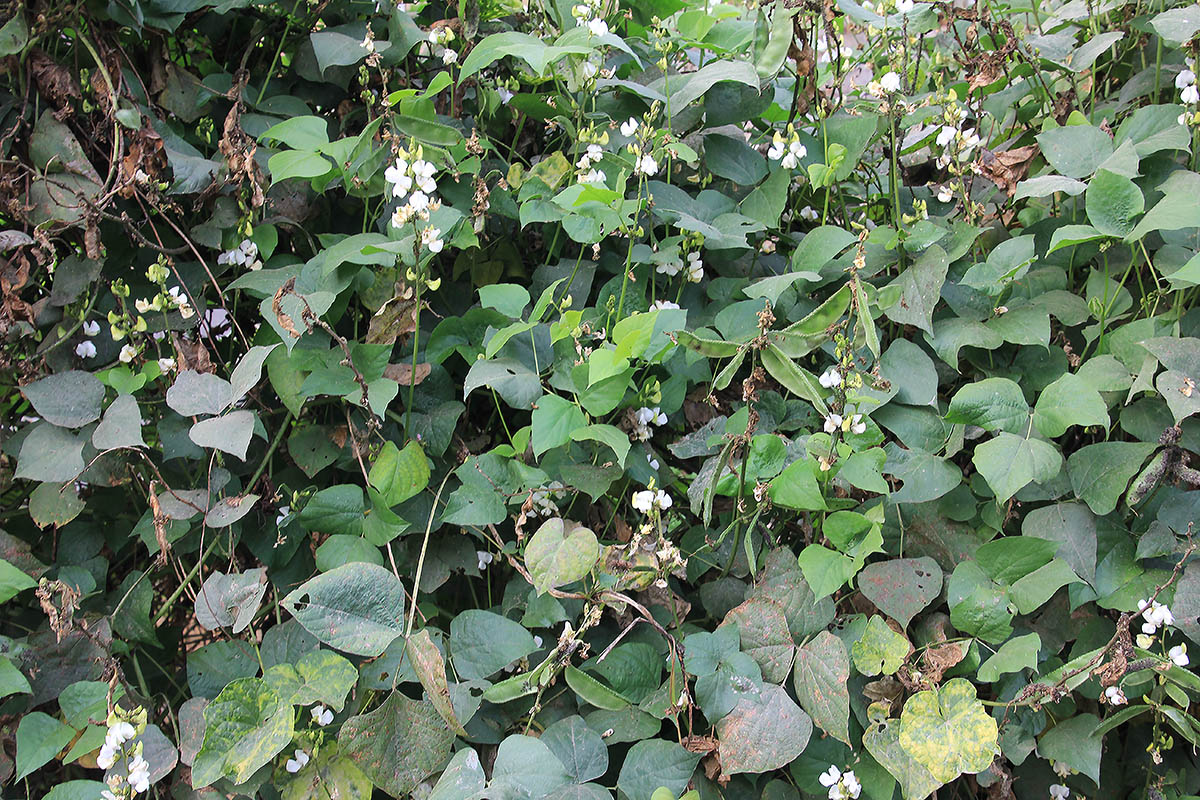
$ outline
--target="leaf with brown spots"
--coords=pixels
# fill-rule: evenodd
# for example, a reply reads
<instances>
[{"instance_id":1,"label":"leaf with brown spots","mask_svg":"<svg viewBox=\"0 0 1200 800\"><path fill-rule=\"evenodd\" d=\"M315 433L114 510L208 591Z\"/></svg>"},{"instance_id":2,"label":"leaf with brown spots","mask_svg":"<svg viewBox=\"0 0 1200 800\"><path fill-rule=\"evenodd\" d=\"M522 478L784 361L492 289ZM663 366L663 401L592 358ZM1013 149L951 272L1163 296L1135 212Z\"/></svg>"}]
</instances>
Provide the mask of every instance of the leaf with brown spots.
<instances>
[{"instance_id":1,"label":"leaf with brown spots","mask_svg":"<svg viewBox=\"0 0 1200 800\"><path fill-rule=\"evenodd\" d=\"M421 782L444 767L450 756L455 735L430 701L415 701L394 690L380 707L369 713L356 716L346 721L337 737L339 745L377 787L393 797L404 797L414 790Z\"/></svg>"},{"instance_id":2,"label":"leaf with brown spots","mask_svg":"<svg viewBox=\"0 0 1200 800\"><path fill-rule=\"evenodd\" d=\"M811 641L797 649L794 676L795 691L800 704L812 717L815 723L828 734L850 745L848 725L849 719L849 701L848 682L850 674L849 655L843 642L830 632L824 631Z\"/></svg>"},{"instance_id":3,"label":"leaf with brown spots","mask_svg":"<svg viewBox=\"0 0 1200 800\"><path fill-rule=\"evenodd\" d=\"M812 732L812 719L793 702L782 687L765 684L761 691L744 695L732 711L720 720L716 726L719 742L720 761L726 774L767 772L784 767L800 755L807 745Z\"/></svg>"},{"instance_id":4,"label":"leaf with brown spots","mask_svg":"<svg viewBox=\"0 0 1200 800\"><path fill-rule=\"evenodd\" d=\"M458 720L453 707L447 681L443 656L431 638L426 628L409 637L406 643L407 654L421 684L427 693L429 700L442 718L457 734L466 737L466 731Z\"/></svg>"}]
</instances>

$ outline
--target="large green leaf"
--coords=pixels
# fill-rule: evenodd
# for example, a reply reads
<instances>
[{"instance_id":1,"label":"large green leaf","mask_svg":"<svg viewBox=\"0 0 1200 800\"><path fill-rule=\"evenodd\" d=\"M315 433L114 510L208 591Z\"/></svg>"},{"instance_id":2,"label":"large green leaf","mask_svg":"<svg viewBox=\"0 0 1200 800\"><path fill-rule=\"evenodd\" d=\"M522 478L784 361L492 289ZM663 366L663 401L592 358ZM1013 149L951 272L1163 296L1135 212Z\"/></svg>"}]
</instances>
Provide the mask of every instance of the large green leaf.
<instances>
[{"instance_id":1,"label":"large green leaf","mask_svg":"<svg viewBox=\"0 0 1200 800\"><path fill-rule=\"evenodd\" d=\"M807 746L813 727L811 718L791 700L783 688L772 684L765 684L761 692L744 695L731 712L717 722L716 729L720 747L722 766L726 774L767 772L784 767L798 757Z\"/></svg>"},{"instance_id":2,"label":"large green leaf","mask_svg":"<svg viewBox=\"0 0 1200 800\"><path fill-rule=\"evenodd\" d=\"M797 648L794 672L794 687L800 704L822 730L839 740L849 744L849 692L850 660L844 642L828 631L822 631L812 640Z\"/></svg>"},{"instance_id":3,"label":"large green leaf","mask_svg":"<svg viewBox=\"0 0 1200 800\"><path fill-rule=\"evenodd\" d=\"M273 688L260 678L247 677L232 681L204 710L205 727L203 743L192 767L192 784L197 787L209 786L221 777L228 777L235 783L242 783L291 743L293 732L293 709Z\"/></svg>"},{"instance_id":4,"label":"large green leaf","mask_svg":"<svg viewBox=\"0 0 1200 800\"><path fill-rule=\"evenodd\" d=\"M386 442L372 466L369 475L370 484L379 492L386 506L396 506L412 497L426 487L429 481L430 471L429 465L421 445L415 439L400 449L392 441Z\"/></svg>"},{"instance_id":5,"label":"large green leaf","mask_svg":"<svg viewBox=\"0 0 1200 800\"><path fill-rule=\"evenodd\" d=\"M91 373L73 370L50 375L21 388L21 392L29 401L39 415L52 424L69 428L78 428L99 418L101 402L105 392L103 384Z\"/></svg>"},{"instance_id":6,"label":"large green leaf","mask_svg":"<svg viewBox=\"0 0 1200 800\"><path fill-rule=\"evenodd\" d=\"M344 723L338 735L338 742L344 752L368 777L375 786L394 797L406 797L424 780L442 768L449 759L455 735L430 702L411 700L398 691L393 691L380 706L368 713L353 717Z\"/></svg>"},{"instance_id":7,"label":"large green leaf","mask_svg":"<svg viewBox=\"0 0 1200 800\"><path fill-rule=\"evenodd\" d=\"M977 699L975 687L966 679L954 678L937 689L918 692L906 701L900 719L899 741L904 750L941 783L948 783L963 773L978 773L988 768L993 761L997 740L997 724Z\"/></svg>"},{"instance_id":8,"label":"large green leaf","mask_svg":"<svg viewBox=\"0 0 1200 800\"><path fill-rule=\"evenodd\" d=\"M281 603L304 627L322 642L345 652L373 657L381 654L393 640L404 633L405 590L390 570L374 564L356 562L343 565L312 578L284 597Z\"/></svg>"},{"instance_id":9,"label":"large green leaf","mask_svg":"<svg viewBox=\"0 0 1200 800\"><path fill-rule=\"evenodd\" d=\"M525 555L526 565L534 582L535 589L540 593L577 581L590 573L601 557L601 548L595 534L589 529L577 523L569 522L559 518L553 518L543 523L533 535L526 547Z\"/></svg>"}]
</instances>

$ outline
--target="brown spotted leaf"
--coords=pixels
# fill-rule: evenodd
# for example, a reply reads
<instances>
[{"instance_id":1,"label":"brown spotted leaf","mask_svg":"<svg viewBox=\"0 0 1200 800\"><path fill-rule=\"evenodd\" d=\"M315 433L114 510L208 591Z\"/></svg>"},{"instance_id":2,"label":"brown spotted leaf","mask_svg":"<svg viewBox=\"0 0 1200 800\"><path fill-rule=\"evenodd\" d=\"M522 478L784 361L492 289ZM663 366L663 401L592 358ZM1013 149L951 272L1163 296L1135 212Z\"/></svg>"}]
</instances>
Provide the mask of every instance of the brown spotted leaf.
<instances>
[{"instance_id":1,"label":"brown spotted leaf","mask_svg":"<svg viewBox=\"0 0 1200 800\"><path fill-rule=\"evenodd\" d=\"M936 561L928 557L911 559L896 559L873 563L864 568L857 577L857 585L862 594L878 608L906 628L915 615L935 600L941 594L943 574Z\"/></svg>"},{"instance_id":2,"label":"brown spotted leaf","mask_svg":"<svg viewBox=\"0 0 1200 800\"><path fill-rule=\"evenodd\" d=\"M338 741L344 752L367 776L375 786L394 797L406 797L424 780L444 767L450 756L455 735L431 702L412 700L395 690L380 707L369 713L353 717L346 721L339 734Z\"/></svg>"},{"instance_id":3,"label":"brown spotted leaf","mask_svg":"<svg viewBox=\"0 0 1200 800\"><path fill-rule=\"evenodd\" d=\"M848 724L849 720L849 701L848 682L850 674L850 664L848 652L843 642L829 631L823 631L811 641L797 649L794 673L794 683L797 697L801 705L812 717L814 722L828 734L850 745Z\"/></svg>"},{"instance_id":4,"label":"brown spotted leaf","mask_svg":"<svg viewBox=\"0 0 1200 800\"><path fill-rule=\"evenodd\" d=\"M812 719L792 701L782 687L765 683L761 691L744 694L734 709L717 723L720 759L724 772L728 775L740 773L763 773L784 767L800 755L806 747L812 732Z\"/></svg>"},{"instance_id":5,"label":"brown spotted leaf","mask_svg":"<svg viewBox=\"0 0 1200 800\"><path fill-rule=\"evenodd\" d=\"M427 629L423 629L407 639L406 646L409 658L420 682L427 693L429 700L442 718L457 733L465 737L466 732L456 715L452 703L446 676L443 655L431 638Z\"/></svg>"}]
</instances>

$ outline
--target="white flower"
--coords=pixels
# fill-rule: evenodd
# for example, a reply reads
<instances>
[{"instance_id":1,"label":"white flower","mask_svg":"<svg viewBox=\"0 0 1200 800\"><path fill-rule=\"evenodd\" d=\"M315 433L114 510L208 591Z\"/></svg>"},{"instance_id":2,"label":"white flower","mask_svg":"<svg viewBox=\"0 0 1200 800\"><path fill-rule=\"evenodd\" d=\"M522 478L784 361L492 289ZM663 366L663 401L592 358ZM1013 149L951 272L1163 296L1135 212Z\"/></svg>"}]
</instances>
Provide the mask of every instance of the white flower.
<instances>
[{"instance_id":1,"label":"white flower","mask_svg":"<svg viewBox=\"0 0 1200 800\"><path fill-rule=\"evenodd\" d=\"M822 387L827 388L834 388L842 385L844 379L840 372L836 366L831 366L818 378L819 382Z\"/></svg>"},{"instance_id":2,"label":"white flower","mask_svg":"<svg viewBox=\"0 0 1200 800\"><path fill-rule=\"evenodd\" d=\"M896 0L896 11L903 14L910 12L915 9L915 4L914 0Z\"/></svg>"},{"instance_id":3,"label":"white flower","mask_svg":"<svg viewBox=\"0 0 1200 800\"><path fill-rule=\"evenodd\" d=\"M820 215L815 209L808 205L807 205L799 212L799 216L806 221L816 221Z\"/></svg>"},{"instance_id":4,"label":"white flower","mask_svg":"<svg viewBox=\"0 0 1200 800\"><path fill-rule=\"evenodd\" d=\"M294 750L294 758L289 758L284 766L288 772L293 774L298 772L309 762L310 758L307 753L300 749Z\"/></svg>"},{"instance_id":5,"label":"white flower","mask_svg":"<svg viewBox=\"0 0 1200 800\"><path fill-rule=\"evenodd\" d=\"M392 186L392 193L395 198L400 199L404 197L412 187L412 178L409 172L408 162L402 158L397 158L396 162L385 170L385 181Z\"/></svg>"},{"instance_id":6,"label":"white flower","mask_svg":"<svg viewBox=\"0 0 1200 800\"><path fill-rule=\"evenodd\" d=\"M1196 74L1190 69L1184 69L1175 77L1175 87L1182 90L1188 86L1193 85L1196 81Z\"/></svg>"},{"instance_id":7,"label":"white flower","mask_svg":"<svg viewBox=\"0 0 1200 800\"><path fill-rule=\"evenodd\" d=\"M853 771L848 771L842 775L842 783L845 788L847 797L853 800L857 800L861 793L861 784L856 777Z\"/></svg>"},{"instance_id":8,"label":"white flower","mask_svg":"<svg viewBox=\"0 0 1200 800\"><path fill-rule=\"evenodd\" d=\"M654 470L658 470L660 467L660 463L651 453L647 453L646 457L648 465Z\"/></svg>"},{"instance_id":9,"label":"white flower","mask_svg":"<svg viewBox=\"0 0 1200 800\"><path fill-rule=\"evenodd\" d=\"M122 363L129 363L136 357L138 352L136 347L131 344L127 343L122 348L119 354L119 358Z\"/></svg>"},{"instance_id":10,"label":"white flower","mask_svg":"<svg viewBox=\"0 0 1200 800\"><path fill-rule=\"evenodd\" d=\"M310 709L311 717L316 724L323 727L331 723L334 717L334 713L322 704L319 704Z\"/></svg>"},{"instance_id":11,"label":"white flower","mask_svg":"<svg viewBox=\"0 0 1200 800\"><path fill-rule=\"evenodd\" d=\"M108 789L101 790L101 797L105 800L120 800L112 791Z\"/></svg>"},{"instance_id":12,"label":"white flower","mask_svg":"<svg viewBox=\"0 0 1200 800\"><path fill-rule=\"evenodd\" d=\"M828 770L820 775L819 780L822 786L827 788L832 787L839 783L841 779L841 772L836 766L831 765Z\"/></svg>"},{"instance_id":13,"label":"white flower","mask_svg":"<svg viewBox=\"0 0 1200 800\"><path fill-rule=\"evenodd\" d=\"M1052 761L1052 770L1061 778L1066 778L1075 772L1071 767L1064 762L1060 761Z\"/></svg>"},{"instance_id":14,"label":"white flower","mask_svg":"<svg viewBox=\"0 0 1200 800\"><path fill-rule=\"evenodd\" d=\"M958 132L958 129L952 126L946 125L941 128L936 137L936 144L940 147L946 147L954 139Z\"/></svg>"},{"instance_id":15,"label":"white flower","mask_svg":"<svg viewBox=\"0 0 1200 800\"><path fill-rule=\"evenodd\" d=\"M606 22L602 19L593 19L587 22L587 28L592 35L599 37L607 35L609 32L609 28Z\"/></svg>"},{"instance_id":16,"label":"white flower","mask_svg":"<svg viewBox=\"0 0 1200 800\"><path fill-rule=\"evenodd\" d=\"M683 261L675 257L675 259L661 263L656 267L656 272L672 277L678 274L683 267Z\"/></svg>"},{"instance_id":17,"label":"white flower","mask_svg":"<svg viewBox=\"0 0 1200 800\"><path fill-rule=\"evenodd\" d=\"M650 311L657 310L679 309L680 307L678 304L667 300L656 300L650 307Z\"/></svg>"},{"instance_id":18,"label":"white flower","mask_svg":"<svg viewBox=\"0 0 1200 800\"><path fill-rule=\"evenodd\" d=\"M83 322L82 329L84 334L89 337L93 337L99 334L100 330L100 322L93 320Z\"/></svg>"},{"instance_id":19,"label":"white flower","mask_svg":"<svg viewBox=\"0 0 1200 800\"><path fill-rule=\"evenodd\" d=\"M1173 663L1180 667L1185 667L1189 665L1190 661L1187 652L1186 644L1179 644L1169 649L1168 656Z\"/></svg>"},{"instance_id":20,"label":"white flower","mask_svg":"<svg viewBox=\"0 0 1200 800\"><path fill-rule=\"evenodd\" d=\"M1135 636L1135 642L1136 646L1142 649L1149 649L1153 644L1153 636L1142 633Z\"/></svg>"},{"instance_id":21,"label":"white flower","mask_svg":"<svg viewBox=\"0 0 1200 800\"><path fill-rule=\"evenodd\" d=\"M884 91L891 93L899 90L901 82L900 76L895 71L888 71L880 80L880 85Z\"/></svg>"},{"instance_id":22,"label":"white flower","mask_svg":"<svg viewBox=\"0 0 1200 800\"><path fill-rule=\"evenodd\" d=\"M646 175L647 177L651 177L655 175L659 168L655 159L649 155L643 155L637 162L635 169L637 173Z\"/></svg>"},{"instance_id":23,"label":"white flower","mask_svg":"<svg viewBox=\"0 0 1200 800\"><path fill-rule=\"evenodd\" d=\"M626 122L621 124L620 131L624 137L633 137L639 126L639 122L636 117L630 117Z\"/></svg>"},{"instance_id":24,"label":"white flower","mask_svg":"<svg viewBox=\"0 0 1200 800\"><path fill-rule=\"evenodd\" d=\"M687 254L687 278L689 282L698 283L703 279L703 264L699 252L692 252Z\"/></svg>"},{"instance_id":25,"label":"white flower","mask_svg":"<svg viewBox=\"0 0 1200 800\"><path fill-rule=\"evenodd\" d=\"M776 131L773 136L772 143L767 154L769 159L777 161L783 158L784 154L787 150L786 139Z\"/></svg>"},{"instance_id":26,"label":"white flower","mask_svg":"<svg viewBox=\"0 0 1200 800\"><path fill-rule=\"evenodd\" d=\"M537 635L534 635L533 639L536 647L540 649L543 645L543 638Z\"/></svg>"},{"instance_id":27,"label":"white flower","mask_svg":"<svg viewBox=\"0 0 1200 800\"><path fill-rule=\"evenodd\" d=\"M281 526L290 514L291 511L289 506L282 506L277 510L276 522L277 526Z\"/></svg>"},{"instance_id":28,"label":"white flower","mask_svg":"<svg viewBox=\"0 0 1200 800\"><path fill-rule=\"evenodd\" d=\"M106 743L101 748L96 760L99 768L106 770L110 769L116 762L118 749Z\"/></svg>"},{"instance_id":29,"label":"white flower","mask_svg":"<svg viewBox=\"0 0 1200 800\"><path fill-rule=\"evenodd\" d=\"M606 175L603 170L591 169L589 172L579 178L579 183L592 184L604 184L606 181Z\"/></svg>"},{"instance_id":30,"label":"white flower","mask_svg":"<svg viewBox=\"0 0 1200 800\"><path fill-rule=\"evenodd\" d=\"M865 433L867 426L861 414L854 414L850 422L850 432L859 435Z\"/></svg>"},{"instance_id":31,"label":"white flower","mask_svg":"<svg viewBox=\"0 0 1200 800\"><path fill-rule=\"evenodd\" d=\"M477 559L477 566L480 571L485 570L494 560L494 555L487 551L476 551Z\"/></svg>"},{"instance_id":32,"label":"white flower","mask_svg":"<svg viewBox=\"0 0 1200 800\"><path fill-rule=\"evenodd\" d=\"M797 167L800 159L804 158L807 154L806 147L797 140L793 140L788 146L788 150L783 156L780 163L786 169L793 169Z\"/></svg>"},{"instance_id":33,"label":"white flower","mask_svg":"<svg viewBox=\"0 0 1200 800\"><path fill-rule=\"evenodd\" d=\"M412 165L412 170L414 182L418 189L428 194L435 192L437 187L433 177L437 169L435 165L430 162L423 160L417 160Z\"/></svg>"},{"instance_id":34,"label":"white flower","mask_svg":"<svg viewBox=\"0 0 1200 800\"><path fill-rule=\"evenodd\" d=\"M948 187L943 186L939 188L936 196L939 202L946 203L952 202L953 194Z\"/></svg>"},{"instance_id":35,"label":"white flower","mask_svg":"<svg viewBox=\"0 0 1200 800\"><path fill-rule=\"evenodd\" d=\"M150 301L144 298L135 299L135 308L139 313L144 314L152 310L153 307Z\"/></svg>"},{"instance_id":36,"label":"white flower","mask_svg":"<svg viewBox=\"0 0 1200 800\"><path fill-rule=\"evenodd\" d=\"M1177 123L1180 125L1187 125L1188 116L1187 112L1185 112L1180 114L1177 118Z\"/></svg>"},{"instance_id":37,"label":"white flower","mask_svg":"<svg viewBox=\"0 0 1200 800\"><path fill-rule=\"evenodd\" d=\"M1111 705L1116 706L1127 704L1127 698L1119 686L1110 686L1105 689L1105 696L1107 700Z\"/></svg>"},{"instance_id":38,"label":"white flower","mask_svg":"<svg viewBox=\"0 0 1200 800\"><path fill-rule=\"evenodd\" d=\"M670 508L674 502L664 490L645 490L634 493L631 499L631 503L635 509L645 514L649 514L654 509L664 511Z\"/></svg>"},{"instance_id":39,"label":"white flower","mask_svg":"<svg viewBox=\"0 0 1200 800\"><path fill-rule=\"evenodd\" d=\"M638 410L637 415L638 420L643 424L652 424L656 426L661 426L666 424L668 420L667 416L661 411L660 407L655 407L651 408L643 407Z\"/></svg>"},{"instance_id":40,"label":"white flower","mask_svg":"<svg viewBox=\"0 0 1200 800\"><path fill-rule=\"evenodd\" d=\"M1060 784L1053 784L1049 786L1049 791L1050 797L1054 800L1067 800L1070 795L1070 790L1067 786Z\"/></svg>"},{"instance_id":41,"label":"white flower","mask_svg":"<svg viewBox=\"0 0 1200 800\"><path fill-rule=\"evenodd\" d=\"M585 80L590 80L596 76L599 72L599 66L591 61L585 61L580 64L580 69Z\"/></svg>"},{"instance_id":42,"label":"white flower","mask_svg":"<svg viewBox=\"0 0 1200 800\"><path fill-rule=\"evenodd\" d=\"M440 238L441 230L434 227L428 227L423 230L421 235L422 243L434 254L441 252L444 246L444 241Z\"/></svg>"},{"instance_id":43,"label":"white flower","mask_svg":"<svg viewBox=\"0 0 1200 800\"><path fill-rule=\"evenodd\" d=\"M157 360L157 362L161 372L166 373L176 368L176 360L172 357L165 357Z\"/></svg>"},{"instance_id":44,"label":"white flower","mask_svg":"<svg viewBox=\"0 0 1200 800\"><path fill-rule=\"evenodd\" d=\"M1181 101L1186 104L1191 105L1200 102L1200 90L1195 84L1185 87L1181 92Z\"/></svg>"},{"instance_id":45,"label":"white flower","mask_svg":"<svg viewBox=\"0 0 1200 800\"><path fill-rule=\"evenodd\" d=\"M1175 620L1169 608L1155 600L1139 600L1138 607L1145 622L1142 626L1143 633L1152 634L1160 627L1167 627L1175 625Z\"/></svg>"},{"instance_id":46,"label":"white flower","mask_svg":"<svg viewBox=\"0 0 1200 800\"><path fill-rule=\"evenodd\" d=\"M429 208L429 197L423 192L419 190L413 192L409 199L409 204L415 212L420 212Z\"/></svg>"},{"instance_id":47,"label":"white flower","mask_svg":"<svg viewBox=\"0 0 1200 800\"><path fill-rule=\"evenodd\" d=\"M75 351L76 355L84 359L90 359L95 357L98 352L94 343L90 341L82 341L76 346Z\"/></svg>"},{"instance_id":48,"label":"white flower","mask_svg":"<svg viewBox=\"0 0 1200 800\"><path fill-rule=\"evenodd\" d=\"M441 55L442 60L444 65L451 65L457 62L458 54L455 50L449 48L445 48Z\"/></svg>"},{"instance_id":49,"label":"white flower","mask_svg":"<svg viewBox=\"0 0 1200 800\"><path fill-rule=\"evenodd\" d=\"M843 420L842 416L836 413L832 413L826 417L824 423L824 431L831 434L838 430L842 426Z\"/></svg>"},{"instance_id":50,"label":"white flower","mask_svg":"<svg viewBox=\"0 0 1200 800\"><path fill-rule=\"evenodd\" d=\"M141 755L134 757L129 764L129 769L128 780L135 794L141 793L147 791L150 785L149 774L149 765Z\"/></svg>"},{"instance_id":51,"label":"white flower","mask_svg":"<svg viewBox=\"0 0 1200 800\"><path fill-rule=\"evenodd\" d=\"M496 89L497 93L500 98L502 105L507 105L515 95L515 93L505 87L501 86Z\"/></svg>"}]
</instances>

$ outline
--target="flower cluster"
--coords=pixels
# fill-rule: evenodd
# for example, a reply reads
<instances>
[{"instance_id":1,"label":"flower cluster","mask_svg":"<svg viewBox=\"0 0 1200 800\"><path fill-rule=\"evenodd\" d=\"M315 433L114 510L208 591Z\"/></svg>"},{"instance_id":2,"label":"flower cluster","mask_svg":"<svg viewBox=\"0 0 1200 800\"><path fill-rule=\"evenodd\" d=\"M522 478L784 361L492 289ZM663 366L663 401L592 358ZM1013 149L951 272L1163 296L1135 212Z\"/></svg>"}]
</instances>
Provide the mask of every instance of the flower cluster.
<instances>
[{"instance_id":1,"label":"flower cluster","mask_svg":"<svg viewBox=\"0 0 1200 800\"><path fill-rule=\"evenodd\" d=\"M646 441L652 436L653 430L651 426L661 426L667 424L667 417L659 407L642 407L635 411L633 437L639 441Z\"/></svg>"},{"instance_id":2,"label":"flower cluster","mask_svg":"<svg viewBox=\"0 0 1200 800\"><path fill-rule=\"evenodd\" d=\"M686 265L682 259L675 258L658 265L656 271L669 277L673 277L683 271L687 280L692 283L699 283L704 277L702 255L697 251L693 251L686 254Z\"/></svg>"},{"instance_id":3,"label":"flower cluster","mask_svg":"<svg viewBox=\"0 0 1200 800\"><path fill-rule=\"evenodd\" d=\"M1161 628L1167 628L1175 625L1175 619L1169 607L1153 599L1141 599L1138 604L1138 609L1143 619L1141 627L1141 632L1136 638L1137 646L1147 650L1153 643L1153 636ZM1176 666L1187 667L1190 663L1186 645L1181 643L1168 649L1167 656Z\"/></svg>"},{"instance_id":4,"label":"flower cluster","mask_svg":"<svg viewBox=\"0 0 1200 800\"><path fill-rule=\"evenodd\" d=\"M603 0L584 0L572 8L572 15L581 25L585 26L593 36L603 36L609 33L609 27L603 17L602 10Z\"/></svg>"},{"instance_id":5,"label":"flower cluster","mask_svg":"<svg viewBox=\"0 0 1200 800\"><path fill-rule=\"evenodd\" d=\"M649 138L653 132L650 128L635 117L630 117L627 121L621 124L620 131L622 135L633 140L628 145L628 149L634 158L634 170L635 174L651 177L657 174L659 167L658 163L651 153L646 150Z\"/></svg>"},{"instance_id":6,"label":"flower cluster","mask_svg":"<svg viewBox=\"0 0 1200 800\"><path fill-rule=\"evenodd\" d=\"M1178 119L1180 124L1187 124L1196 121L1197 115L1195 106L1200 105L1200 88L1197 84L1194 58L1188 58L1186 68L1176 75L1175 82L1176 88L1180 90L1180 101L1190 108L1182 113Z\"/></svg>"},{"instance_id":7,"label":"flower cluster","mask_svg":"<svg viewBox=\"0 0 1200 800\"><path fill-rule=\"evenodd\" d=\"M778 161L784 169L794 169L799 165L799 161L807 155L806 147L801 143L793 126L789 124L786 137L777 131L773 134L772 143L767 153L769 160Z\"/></svg>"},{"instance_id":8,"label":"flower cluster","mask_svg":"<svg viewBox=\"0 0 1200 800\"><path fill-rule=\"evenodd\" d=\"M136 740L139 735L139 728L144 728L145 712L139 709L131 716L123 714L119 717L116 712L110 714L104 743L101 747L96 759L97 766L111 773L106 778L107 789L102 791L103 800L122 800L147 791L151 783L148 763L142 755L142 743ZM126 764L126 775L121 775L111 771L123 759ZM131 719L137 719L138 725L134 725Z\"/></svg>"},{"instance_id":9,"label":"flower cluster","mask_svg":"<svg viewBox=\"0 0 1200 800\"><path fill-rule=\"evenodd\" d=\"M76 355L84 359L90 359L95 357L97 353L96 345L89 339L99 334L100 330L100 322L93 320L89 320L82 323L82 330L84 334L88 339L77 344L75 351Z\"/></svg>"},{"instance_id":10,"label":"flower cluster","mask_svg":"<svg viewBox=\"0 0 1200 800\"><path fill-rule=\"evenodd\" d=\"M862 414L843 415L831 412L824 420L824 431L831 434L839 430L845 433L861 434L865 433L867 427Z\"/></svg>"},{"instance_id":11,"label":"flower cluster","mask_svg":"<svg viewBox=\"0 0 1200 800\"><path fill-rule=\"evenodd\" d=\"M600 162L604 155L603 145L607 143L608 137L606 132L599 135L589 131L583 131L580 136L581 142L587 144L584 152L576 163L578 182L589 184L604 184L607 179L605 172L593 166Z\"/></svg>"},{"instance_id":12,"label":"flower cluster","mask_svg":"<svg viewBox=\"0 0 1200 800\"><path fill-rule=\"evenodd\" d=\"M248 267L252 271L260 270L264 264L259 257L258 246L248 238L242 241L237 247L222 253L217 257L217 263L221 265L235 265Z\"/></svg>"},{"instance_id":13,"label":"flower cluster","mask_svg":"<svg viewBox=\"0 0 1200 800\"><path fill-rule=\"evenodd\" d=\"M452 29L448 26L443 26L430 30L428 38L434 56L440 58L445 65L450 65L456 63L458 58L458 53L448 46L456 38Z\"/></svg>"},{"instance_id":14,"label":"flower cluster","mask_svg":"<svg viewBox=\"0 0 1200 800\"><path fill-rule=\"evenodd\" d=\"M835 766L831 765L828 770L820 775L819 780L822 786L827 787L829 800L856 800L861 794L861 784L852 771L842 772Z\"/></svg>"},{"instance_id":15,"label":"flower cluster","mask_svg":"<svg viewBox=\"0 0 1200 800\"><path fill-rule=\"evenodd\" d=\"M973 127L963 128L966 112L955 103L952 101L947 107L943 115L943 122L935 138L936 146L942 150L936 162L938 168L944 169L953 161L965 162L970 160L975 148L981 144L981 139Z\"/></svg>"},{"instance_id":16,"label":"flower cluster","mask_svg":"<svg viewBox=\"0 0 1200 800\"><path fill-rule=\"evenodd\" d=\"M649 514L653 511L666 511L672 506L673 502L670 496L664 490L651 488L636 492L631 496L631 503L634 509L644 514Z\"/></svg>"},{"instance_id":17,"label":"flower cluster","mask_svg":"<svg viewBox=\"0 0 1200 800\"><path fill-rule=\"evenodd\" d=\"M440 202L434 195L438 188L434 176L437 171L436 165L423 159L423 152L419 146L413 154L401 148L394 163L385 170L385 178L392 196L400 202L392 217L392 227L401 228L415 220L428 221L430 213L440 208ZM420 233L421 244L432 254L440 253L444 246L440 229L427 225Z\"/></svg>"},{"instance_id":18,"label":"flower cluster","mask_svg":"<svg viewBox=\"0 0 1200 800\"><path fill-rule=\"evenodd\" d=\"M553 481L542 488L533 491L530 496L531 512L534 516L549 517L559 514L559 508L552 498L552 494L563 489L563 485L557 481Z\"/></svg>"}]
</instances>

